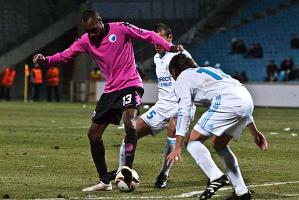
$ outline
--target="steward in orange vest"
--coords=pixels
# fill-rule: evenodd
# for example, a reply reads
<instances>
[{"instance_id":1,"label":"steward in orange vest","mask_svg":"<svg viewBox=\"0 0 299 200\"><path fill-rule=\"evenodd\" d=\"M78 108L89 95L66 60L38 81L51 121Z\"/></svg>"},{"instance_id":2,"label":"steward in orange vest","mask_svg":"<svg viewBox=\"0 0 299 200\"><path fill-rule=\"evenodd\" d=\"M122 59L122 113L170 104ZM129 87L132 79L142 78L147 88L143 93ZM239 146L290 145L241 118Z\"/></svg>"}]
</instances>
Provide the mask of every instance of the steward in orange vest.
<instances>
[{"instance_id":1,"label":"steward in orange vest","mask_svg":"<svg viewBox=\"0 0 299 200\"><path fill-rule=\"evenodd\" d=\"M35 101L39 101L39 98L40 88L43 82L42 70L41 69L38 64L35 64L33 68L32 69L31 74L31 78L30 78L33 88L33 100Z\"/></svg>"},{"instance_id":2,"label":"steward in orange vest","mask_svg":"<svg viewBox=\"0 0 299 200\"><path fill-rule=\"evenodd\" d=\"M0 98L1 100L5 95L6 100L10 101L10 89L13 84L15 78L16 72L14 68L15 67L6 67L4 71L3 73L2 71L3 76L1 81Z\"/></svg>"},{"instance_id":3,"label":"steward in orange vest","mask_svg":"<svg viewBox=\"0 0 299 200\"><path fill-rule=\"evenodd\" d=\"M91 72L90 74L92 82L93 81L101 81L102 79L102 77L100 69L97 67L95 67Z\"/></svg>"},{"instance_id":4,"label":"steward in orange vest","mask_svg":"<svg viewBox=\"0 0 299 200\"><path fill-rule=\"evenodd\" d=\"M48 102L51 102L52 100L52 91L54 91L56 102L59 102L60 100L59 92L59 88L58 88L60 80L59 79L59 68L56 66L52 66L48 68L47 73L47 98Z\"/></svg>"}]
</instances>

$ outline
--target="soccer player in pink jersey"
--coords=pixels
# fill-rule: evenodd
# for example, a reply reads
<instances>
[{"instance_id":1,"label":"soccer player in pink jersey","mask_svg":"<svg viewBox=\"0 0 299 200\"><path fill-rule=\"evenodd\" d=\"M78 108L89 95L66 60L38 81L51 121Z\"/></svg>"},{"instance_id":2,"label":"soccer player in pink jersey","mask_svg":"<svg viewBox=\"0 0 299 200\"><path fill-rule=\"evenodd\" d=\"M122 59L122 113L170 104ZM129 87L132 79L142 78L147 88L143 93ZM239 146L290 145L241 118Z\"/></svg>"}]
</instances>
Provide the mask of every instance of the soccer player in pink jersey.
<instances>
[{"instance_id":1,"label":"soccer player in pink jersey","mask_svg":"<svg viewBox=\"0 0 299 200\"><path fill-rule=\"evenodd\" d=\"M136 124L135 120L138 114L143 92L142 81L136 68L132 40L137 39L146 41L155 45L159 45L167 51L174 52L182 51L181 45L173 45L162 38L155 32L142 29L127 23L117 22L104 24L99 14L93 10L85 10L82 15L82 23L83 27L86 32L65 51L46 57L39 53L33 57L33 62L49 66L67 62L76 56L81 53L88 53L95 61L100 68L106 79L105 89L98 102L92 117L92 122L88 132L88 136L90 143L92 157L101 181L93 186L85 188L82 191L97 191L95 190L107 191L112 190L112 186L107 174L107 168L105 160L105 150L102 138L104 131L109 124L113 124L118 125L122 117L125 128L125 165L121 171L125 177L125 181L130 184L132 180L132 166L137 143Z\"/></svg>"}]
</instances>

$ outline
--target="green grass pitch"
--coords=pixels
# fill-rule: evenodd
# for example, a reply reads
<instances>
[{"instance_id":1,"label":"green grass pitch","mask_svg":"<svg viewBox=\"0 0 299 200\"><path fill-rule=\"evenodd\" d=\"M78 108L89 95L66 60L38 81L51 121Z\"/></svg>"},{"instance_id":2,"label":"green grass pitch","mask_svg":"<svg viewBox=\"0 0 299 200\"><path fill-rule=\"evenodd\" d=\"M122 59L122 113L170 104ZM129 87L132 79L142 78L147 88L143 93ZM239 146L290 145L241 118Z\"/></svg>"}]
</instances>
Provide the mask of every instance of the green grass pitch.
<instances>
[{"instance_id":1,"label":"green grass pitch","mask_svg":"<svg viewBox=\"0 0 299 200\"><path fill-rule=\"evenodd\" d=\"M63 197L73 199L159 199L185 199L183 194L190 193L188 199L194 199L199 198L197 192L205 188L207 179L186 151L183 152L183 162L178 166L173 167L170 175L169 182L166 189L153 189L153 182L161 166L164 142L166 138L166 131L161 132L157 137L147 136L139 141L135 158L134 167L139 174L141 179L140 187L132 193L122 193L113 185L113 192L99 192L85 193L81 192L81 188L94 184L98 180L95 168L91 158L87 136L87 131L95 104L88 105L63 103L57 104L40 103L0 102L0 199L6 196L16 199L39 199ZM299 135L299 109L265 108L256 108L254 114L255 120L257 125L267 138L269 143L269 151L261 152L254 144L247 130L243 134L240 142L231 142L230 146L238 158L245 181L254 190L253 199L299 199ZM106 150L106 159L109 170L115 169L118 164L118 156L119 146L124 135L124 129L119 129L111 124L105 132L104 139ZM214 199L223 199L230 194L231 189L219 191ZM217 163L223 168L220 161L208 142L206 143ZM204 110L198 109L196 120ZM290 127L289 131L283 130ZM193 196L190 192L195 192Z\"/></svg>"}]
</instances>

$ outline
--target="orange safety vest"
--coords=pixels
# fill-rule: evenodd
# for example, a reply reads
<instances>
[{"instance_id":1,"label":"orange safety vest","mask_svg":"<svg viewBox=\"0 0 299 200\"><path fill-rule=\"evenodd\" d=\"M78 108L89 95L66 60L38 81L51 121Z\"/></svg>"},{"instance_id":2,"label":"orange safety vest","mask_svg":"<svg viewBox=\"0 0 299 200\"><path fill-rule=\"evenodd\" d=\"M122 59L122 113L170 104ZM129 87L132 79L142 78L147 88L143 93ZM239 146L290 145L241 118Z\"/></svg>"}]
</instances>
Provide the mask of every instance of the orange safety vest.
<instances>
[{"instance_id":1,"label":"orange safety vest","mask_svg":"<svg viewBox=\"0 0 299 200\"><path fill-rule=\"evenodd\" d=\"M42 72L40 68L34 68L32 69L34 78L34 84L42 84L43 82L42 76Z\"/></svg>"},{"instance_id":2,"label":"orange safety vest","mask_svg":"<svg viewBox=\"0 0 299 200\"><path fill-rule=\"evenodd\" d=\"M59 84L59 71L58 67L54 66L52 67L50 67L47 72L47 77L48 85L51 86L58 86Z\"/></svg>"},{"instance_id":3,"label":"orange safety vest","mask_svg":"<svg viewBox=\"0 0 299 200\"><path fill-rule=\"evenodd\" d=\"M12 71L8 66L5 70L5 73L2 80L2 85L5 87L11 87L15 78L16 72L14 69Z\"/></svg>"}]
</instances>

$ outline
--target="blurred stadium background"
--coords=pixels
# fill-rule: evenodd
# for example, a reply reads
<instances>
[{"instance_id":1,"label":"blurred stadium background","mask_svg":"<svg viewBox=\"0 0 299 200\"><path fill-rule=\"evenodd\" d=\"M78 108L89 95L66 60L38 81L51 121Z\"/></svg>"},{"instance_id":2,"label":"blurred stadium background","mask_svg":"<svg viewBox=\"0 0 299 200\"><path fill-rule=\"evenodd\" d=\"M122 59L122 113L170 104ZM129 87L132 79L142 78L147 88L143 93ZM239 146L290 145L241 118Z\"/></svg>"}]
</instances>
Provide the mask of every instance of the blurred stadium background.
<instances>
[{"instance_id":1,"label":"blurred stadium background","mask_svg":"<svg viewBox=\"0 0 299 200\"><path fill-rule=\"evenodd\" d=\"M17 74L11 93L12 99L22 99L24 86L24 65L28 64L31 69L33 65L32 56L38 52L48 55L65 49L83 33L80 24L81 11L89 7L98 10L105 22L118 21L126 21L145 29L152 30L156 23L163 22L171 27L175 38L174 43L181 43L190 52L199 65L203 66L208 60L211 67L218 63L223 71L245 82L263 85L267 77L267 65L270 59L274 60L278 67L283 60L291 56L295 64L294 73L291 83L297 86L298 76L296 65L299 61L299 49L290 48L291 34L299 34L298 18L299 14L299 0L246 0L242 1L234 0L135 0L62 0L28 0L24 1L16 0L0 0L0 72L7 66L15 65ZM96 65L87 55L80 55L72 62L60 66L61 72L60 77L61 81L60 90L65 101L95 101L95 86L90 83L90 72ZM155 73L153 62L154 49L151 45L138 41L134 41L136 62L145 82L156 82ZM262 56L258 58L251 57L246 53L233 53L231 48L232 40L243 40L249 53L250 45L257 43L261 45L263 52ZM43 100L46 95L45 80L42 90ZM286 81L279 81L274 85L285 85ZM43 69L44 76L47 69Z\"/></svg>"}]
</instances>

